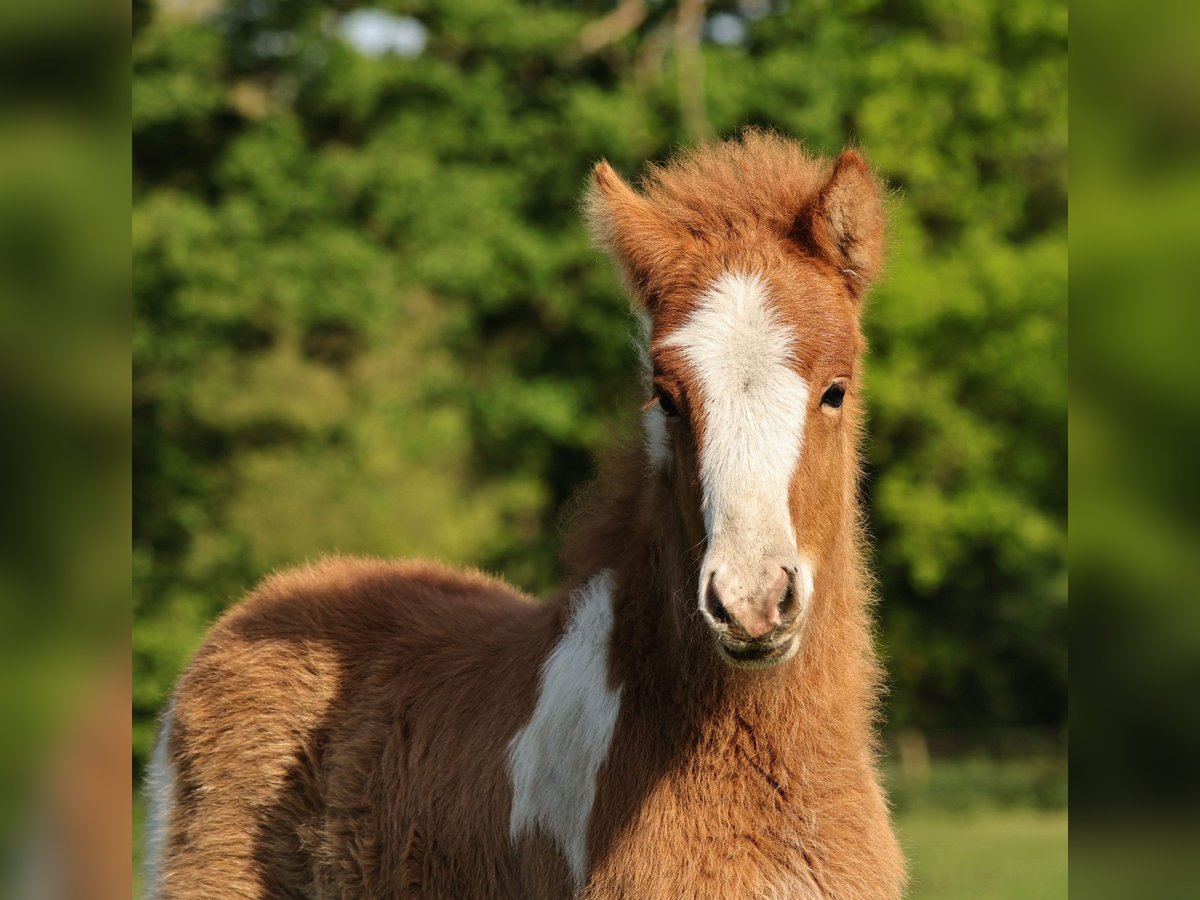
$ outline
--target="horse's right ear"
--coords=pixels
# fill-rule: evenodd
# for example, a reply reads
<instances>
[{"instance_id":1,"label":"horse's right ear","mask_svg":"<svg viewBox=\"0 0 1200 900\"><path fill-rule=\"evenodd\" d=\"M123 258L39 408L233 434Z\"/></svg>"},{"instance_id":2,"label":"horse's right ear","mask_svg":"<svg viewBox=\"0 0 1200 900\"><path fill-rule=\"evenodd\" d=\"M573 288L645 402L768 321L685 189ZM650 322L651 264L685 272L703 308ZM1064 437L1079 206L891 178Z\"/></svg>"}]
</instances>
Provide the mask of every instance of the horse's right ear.
<instances>
[{"instance_id":1,"label":"horse's right ear","mask_svg":"<svg viewBox=\"0 0 1200 900\"><path fill-rule=\"evenodd\" d=\"M596 243L610 255L632 291L635 300L649 308L654 304L654 284L656 276L671 271L687 241L687 232L650 201L633 190L605 160L595 165L585 197L585 212L588 225Z\"/></svg>"}]
</instances>

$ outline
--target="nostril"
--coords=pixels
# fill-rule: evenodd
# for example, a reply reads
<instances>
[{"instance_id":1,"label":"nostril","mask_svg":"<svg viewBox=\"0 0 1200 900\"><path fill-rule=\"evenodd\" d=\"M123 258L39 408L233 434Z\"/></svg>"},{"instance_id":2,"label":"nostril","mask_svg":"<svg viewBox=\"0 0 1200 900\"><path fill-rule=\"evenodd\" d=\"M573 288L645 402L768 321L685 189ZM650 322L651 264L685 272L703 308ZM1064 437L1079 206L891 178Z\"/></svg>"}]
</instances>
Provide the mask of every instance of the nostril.
<instances>
[{"instance_id":1,"label":"nostril","mask_svg":"<svg viewBox=\"0 0 1200 900\"><path fill-rule=\"evenodd\" d=\"M778 602L777 607L781 614L785 616L789 615L796 608L796 601L794 587L789 579Z\"/></svg>"},{"instance_id":2,"label":"nostril","mask_svg":"<svg viewBox=\"0 0 1200 900\"><path fill-rule=\"evenodd\" d=\"M713 618L722 624L728 625L732 624L732 618L728 611L714 592L711 592L708 601L708 609Z\"/></svg>"},{"instance_id":3,"label":"nostril","mask_svg":"<svg viewBox=\"0 0 1200 900\"><path fill-rule=\"evenodd\" d=\"M777 598L777 608L781 615L786 616L793 612L798 605L798 601L795 590L793 574L789 569L783 568L773 588Z\"/></svg>"},{"instance_id":4,"label":"nostril","mask_svg":"<svg viewBox=\"0 0 1200 900\"><path fill-rule=\"evenodd\" d=\"M721 601L715 583L715 579L710 579L708 592L706 598L706 606L710 614L714 619L722 624L727 625L732 624L732 617Z\"/></svg>"}]
</instances>

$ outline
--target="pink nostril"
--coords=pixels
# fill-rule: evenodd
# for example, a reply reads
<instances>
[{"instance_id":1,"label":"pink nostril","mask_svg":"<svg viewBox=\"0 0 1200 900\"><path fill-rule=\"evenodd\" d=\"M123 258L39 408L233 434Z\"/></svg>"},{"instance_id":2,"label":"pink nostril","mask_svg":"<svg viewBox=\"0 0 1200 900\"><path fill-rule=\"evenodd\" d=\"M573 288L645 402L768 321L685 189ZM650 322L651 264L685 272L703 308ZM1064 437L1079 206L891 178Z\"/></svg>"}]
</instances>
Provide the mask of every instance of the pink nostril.
<instances>
[{"instance_id":1,"label":"pink nostril","mask_svg":"<svg viewBox=\"0 0 1200 900\"><path fill-rule=\"evenodd\" d=\"M705 603L709 612L715 620L726 625L732 624L733 620L728 611L722 602L715 581L715 573L710 579Z\"/></svg>"},{"instance_id":2,"label":"pink nostril","mask_svg":"<svg viewBox=\"0 0 1200 900\"><path fill-rule=\"evenodd\" d=\"M798 609L800 599L797 592L793 574L784 568L776 582L776 587L773 591L772 596L775 603L782 616L786 618L796 613Z\"/></svg>"}]
</instances>

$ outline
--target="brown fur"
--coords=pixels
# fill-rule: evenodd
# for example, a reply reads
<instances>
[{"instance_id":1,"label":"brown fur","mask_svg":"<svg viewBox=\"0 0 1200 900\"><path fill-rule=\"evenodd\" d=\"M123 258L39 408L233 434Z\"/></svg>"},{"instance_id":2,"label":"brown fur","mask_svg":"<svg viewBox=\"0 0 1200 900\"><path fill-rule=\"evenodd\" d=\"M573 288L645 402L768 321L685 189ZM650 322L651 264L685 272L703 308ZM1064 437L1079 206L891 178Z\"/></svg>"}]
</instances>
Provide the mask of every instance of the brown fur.
<instances>
[{"instance_id":1,"label":"brown fur","mask_svg":"<svg viewBox=\"0 0 1200 900\"><path fill-rule=\"evenodd\" d=\"M616 586L608 678L622 691L618 722L598 783L589 829L586 898L772 897L893 898L901 894L905 872L876 774L874 720L880 677L872 646L869 587L856 499L861 402L859 297L883 258L878 187L859 154L849 150L833 168L781 138L751 132L739 142L711 145L650 173L643 194L634 193L606 164L598 165L587 202L592 226L653 318L655 379L677 395L684 412L672 427L674 458L662 471L648 472L639 453L616 460L567 547L575 585L601 568L612 569ZM566 627L567 593L540 604L487 577L424 564L334 558L271 578L217 625L175 691L170 752L177 776L161 885L164 897L563 897L572 893L559 848L543 834L510 843L507 747L537 703L541 665ZM703 544L695 461L704 437L703 411L686 408L692 376L660 343L686 316L698 293L722 270L760 272L797 334L797 369L816 389L803 451L789 501L806 553L818 562L814 605L808 617L784 623L804 640L796 658L771 670L737 670L718 657L709 629L695 613L696 568ZM825 382L852 379L840 414L817 407Z\"/></svg>"}]
</instances>

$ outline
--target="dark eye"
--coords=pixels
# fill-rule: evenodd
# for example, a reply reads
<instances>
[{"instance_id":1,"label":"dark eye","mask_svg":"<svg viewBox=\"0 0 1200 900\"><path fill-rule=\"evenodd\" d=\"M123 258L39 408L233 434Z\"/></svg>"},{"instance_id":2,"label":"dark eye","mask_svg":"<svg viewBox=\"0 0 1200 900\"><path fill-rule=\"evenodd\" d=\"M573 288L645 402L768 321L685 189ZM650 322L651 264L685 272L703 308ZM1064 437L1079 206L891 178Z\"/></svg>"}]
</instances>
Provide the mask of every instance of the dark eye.
<instances>
[{"instance_id":1,"label":"dark eye","mask_svg":"<svg viewBox=\"0 0 1200 900\"><path fill-rule=\"evenodd\" d=\"M655 396L660 407L665 415L669 418L676 418L679 414L679 410L671 396L662 389L655 387Z\"/></svg>"},{"instance_id":2,"label":"dark eye","mask_svg":"<svg viewBox=\"0 0 1200 900\"><path fill-rule=\"evenodd\" d=\"M833 384L826 390L821 399L822 406L836 409L842 406L845 394L845 385L841 384Z\"/></svg>"}]
</instances>

